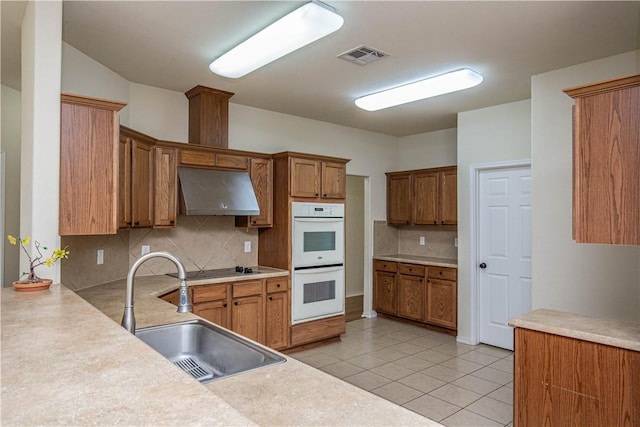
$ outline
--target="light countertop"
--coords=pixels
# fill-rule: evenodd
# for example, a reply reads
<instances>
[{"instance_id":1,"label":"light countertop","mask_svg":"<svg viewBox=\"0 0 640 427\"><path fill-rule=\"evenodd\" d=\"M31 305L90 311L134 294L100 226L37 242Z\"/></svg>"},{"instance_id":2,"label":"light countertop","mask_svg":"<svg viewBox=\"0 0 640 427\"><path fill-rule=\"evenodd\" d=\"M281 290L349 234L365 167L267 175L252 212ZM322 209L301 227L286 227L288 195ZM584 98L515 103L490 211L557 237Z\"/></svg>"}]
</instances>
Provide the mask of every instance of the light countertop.
<instances>
[{"instance_id":1,"label":"light countertop","mask_svg":"<svg viewBox=\"0 0 640 427\"><path fill-rule=\"evenodd\" d=\"M291 358L283 363L205 384L196 381L119 325L124 305L126 281L120 280L79 291L78 295L61 285L53 285L47 292L19 293L10 288L1 289L2 317L1 365L2 369L1 425L306 425L408 425L435 426L439 424ZM134 298L137 326L142 327L188 320L198 316L177 313L174 306L156 297L178 287L178 280L167 276L136 277ZM275 277L288 274L280 270L261 277Z\"/></svg>"},{"instance_id":2,"label":"light countertop","mask_svg":"<svg viewBox=\"0 0 640 427\"><path fill-rule=\"evenodd\" d=\"M600 319L564 312L546 309L538 309L514 318L509 321L510 326L558 335L636 351L640 351L640 324L629 323L613 320Z\"/></svg>"},{"instance_id":3,"label":"light countertop","mask_svg":"<svg viewBox=\"0 0 640 427\"><path fill-rule=\"evenodd\" d=\"M440 267L457 268L458 263L457 259L430 257L402 254L385 254L383 255L377 255L373 256L373 259L389 261L410 263L423 265Z\"/></svg>"}]
</instances>

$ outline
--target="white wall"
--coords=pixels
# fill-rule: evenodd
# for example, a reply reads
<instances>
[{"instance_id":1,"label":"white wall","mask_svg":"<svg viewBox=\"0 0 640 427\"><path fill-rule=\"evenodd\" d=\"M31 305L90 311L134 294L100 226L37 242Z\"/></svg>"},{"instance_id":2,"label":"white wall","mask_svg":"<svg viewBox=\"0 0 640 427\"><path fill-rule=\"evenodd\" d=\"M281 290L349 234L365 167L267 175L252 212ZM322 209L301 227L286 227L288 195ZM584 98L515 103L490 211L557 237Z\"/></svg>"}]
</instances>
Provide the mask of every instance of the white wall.
<instances>
[{"instance_id":1,"label":"white wall","mask_svg":"<svg viewBox=\"0 0 640 427\"><path fill-rule=\"evenodd\" d=\"M532 129L533 193L532 226L534 231L532 248L533 270L532 304L534 308L542 307L562 310L591 316L639 322L640 318L640 248L605 245L576 244L572 239L572 99L562 92L563 89L640 72L639 51L615 56L535 76L532 80Z\"/></svg>"},{"instance_id":2,"label":"white wall","mask_svg":"<svg viewBox=\"0 0 640 427\"><path fill-rule=\"evenodd\" d=\"M182 93L134 83L129 84L129 110L130 114L129 119L130 127L136 130L159 139L184 143L188 142L188 98Z\"/></svg>"},{"instance_id":3,"label":"white wall","mask_svg":"<svg viewBox=\"0 0 640 427\"><path fill-rule=\"evenodd\" d=\"M23 20L21 36L22 48L22 80L21 176L20 237L28 236L51 248L57 248L61 242L58 232L59 178L60 114L62 13L62 1L48 1L46 2L28 2ZM59 262L49 269L40 267L36 272L40 277L53 279L57 283L60 277ZM26 257L21 256L21 271L29 271Z\"/></svg>"},{"instance_id":4,"label":"white wall","mask_svg":"<svg viewBox=\"0 0 640 427\"><path fill-rule=\"evenodd\" d=\"M471 259L470 236L470 166L474 164L530 158L530 128L531 106L529 99L517 102L462 113L458 114L457 154L458 160L458 340L465 342L473 342L474 333L471 320L472 305L470 271L475 265L475 260Z\"/></svg>"},{"instance_id":5,"label":"white wall","mask_svg":"<svg viewBox=\"0 0 640 427\"><path fill-rule=\"evenodd\" d=\"M233 104L229 105L229 148L270 153L285 151L294 151L353 159L347 165L347 175L371 176L371 203L373 220L386 219L386 178L383 172L395 170L397 163L397 138L391 136L294 116Z\"/></svg>"},{"instance_id":6,"label":"white wall","mask_svg":"<svg viewBox=\"0 0 640 427\"><path fill-rule=\"evenodd\" d=\"M20 190L21 110L21 92L2 84L1 89L1 113L1 143L0 150L5 153L4 176L5 183L4 216L4 231L1 236L4 249L3 266L3 277L0 277L3 286L10 286L12 282L19 277L19 263L20 253L18 248L9 244L5 236L7 234L18 235L20 231Z\"/></svg>"},{"instance_id":7,"label":"white wall","mask_svg":"<svg viewBox=\"0 0 640 427\"><path fill-rule=\"evenodd\" d=\"M445 166L456 165L457 161L457 128L452 128L443 130L431 132L399 138L398 145L398 161L397 170L407 170Z\"/></svg>"},{"instance_id":8,"label":"white wall","mask_svg":"<svg viewBox=\"0 0 640 427\"><path fill-rule=\"evenodd\" d=\"M61 92L129 103L129 82L118 74L99 63L67 43L62 42L62 69ZM128 105L119 112L121 125L129 126L129 109Z\"/></svg>"}]
</instances>

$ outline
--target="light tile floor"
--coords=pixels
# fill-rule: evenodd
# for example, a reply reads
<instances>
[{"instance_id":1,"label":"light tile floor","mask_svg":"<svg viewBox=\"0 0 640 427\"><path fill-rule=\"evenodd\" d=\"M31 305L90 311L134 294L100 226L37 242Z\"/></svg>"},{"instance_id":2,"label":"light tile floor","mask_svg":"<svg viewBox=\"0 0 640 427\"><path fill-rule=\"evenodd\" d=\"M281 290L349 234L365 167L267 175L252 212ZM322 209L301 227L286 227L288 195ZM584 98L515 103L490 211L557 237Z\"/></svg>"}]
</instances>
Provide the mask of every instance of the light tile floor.
<instances>
[{"instance_id":1,"label":"light tile floor","mask_svg":"<svg viewBox=\"0 0 640 427\"><path fill-rule=\"evenodd\" d=\"M294 358L447 426L511 426L513 415L513 352L482 344L474 346L457 343L454 337L384 318L358 320L347 323L347 330L340 341L290 355Z\"/></svg>"}]
</instances>

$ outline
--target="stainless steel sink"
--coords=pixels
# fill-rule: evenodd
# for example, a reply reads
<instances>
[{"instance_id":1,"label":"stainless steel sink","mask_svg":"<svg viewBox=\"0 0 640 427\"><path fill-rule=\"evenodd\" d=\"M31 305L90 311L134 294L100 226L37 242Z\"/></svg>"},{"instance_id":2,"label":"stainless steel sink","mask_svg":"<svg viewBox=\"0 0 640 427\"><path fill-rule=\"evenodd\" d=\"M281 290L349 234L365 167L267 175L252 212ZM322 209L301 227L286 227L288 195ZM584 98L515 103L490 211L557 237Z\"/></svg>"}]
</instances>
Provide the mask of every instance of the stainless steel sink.
<instances>
[{"instance_id":1,"label":"stainless steel sink","mask_svg":"<svg viewBox=\"0 0 640 427\"><path fill-rule=\"evenodd\" d=\"M201 382L208 382L218 379L286 361L284 357L258 346L219 327L200 320L194 320L159 326L137 329L135 335L172 362Z\"/></svg>"}]
</instances>

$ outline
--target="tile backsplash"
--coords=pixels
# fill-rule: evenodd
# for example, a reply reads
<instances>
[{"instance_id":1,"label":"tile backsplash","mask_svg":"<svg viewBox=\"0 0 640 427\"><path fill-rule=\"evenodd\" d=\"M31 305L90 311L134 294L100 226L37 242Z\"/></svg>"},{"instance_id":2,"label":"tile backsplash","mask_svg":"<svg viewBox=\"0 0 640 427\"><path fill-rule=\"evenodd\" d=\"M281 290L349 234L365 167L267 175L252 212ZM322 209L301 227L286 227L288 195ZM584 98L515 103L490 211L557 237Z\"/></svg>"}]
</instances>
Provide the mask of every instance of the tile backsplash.
<instances>
[{"instance_id":1,"label":"tile backsplash","mask_svg":"<svg viewBox=\"0 0 640 427\"><path fill-rule=\"evenodd\" d=\"M160 229L135 229L119 231L116 236L66 236L62 238L62 245L68 245L72 255L61 265L61 280L69 288L77 290L119 279L125 279L130 266L140 257L142 245L149 245L151 251L166 251L178 257L183 263L188 271L193 270L231 267L236 265L253 266L257 265L258 233L257 229L235 228L234 216L179 216L176 228ZM136 276L163 274L175 272L176 268L170 261L158 258L148 260L139 267ZM96 265L97 249L104 249L104 264ZM251 242L251 252L244 253L244 244L247 241Z\"/></svg>"},{"instance_id":2,"label":"tile backsplash","mask_svg":"<svg viewBox=\"0 0 640 427\"><path fill-rule=\"evenodd\" d=\"M403 254L421 256L444 258L457 259L457 247L455 247L454 240L457 235L457 231L447 230L438 230L433 227L427 226L424 227L416 226L392 227L387 225L385 221L374 221L374 255L395 254ZM425 237L425 245L419 245L420 237Z\"/></svg>"}]
</instances>

